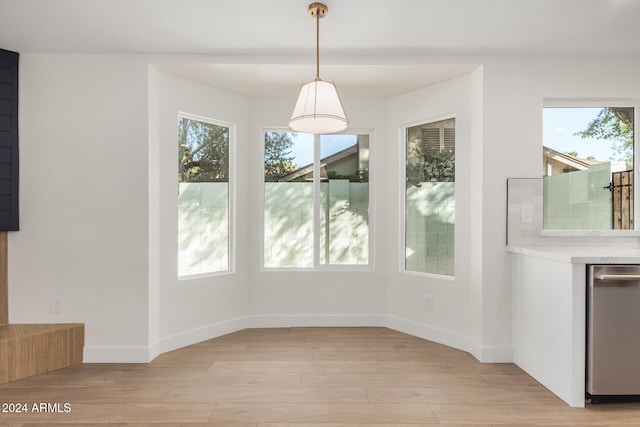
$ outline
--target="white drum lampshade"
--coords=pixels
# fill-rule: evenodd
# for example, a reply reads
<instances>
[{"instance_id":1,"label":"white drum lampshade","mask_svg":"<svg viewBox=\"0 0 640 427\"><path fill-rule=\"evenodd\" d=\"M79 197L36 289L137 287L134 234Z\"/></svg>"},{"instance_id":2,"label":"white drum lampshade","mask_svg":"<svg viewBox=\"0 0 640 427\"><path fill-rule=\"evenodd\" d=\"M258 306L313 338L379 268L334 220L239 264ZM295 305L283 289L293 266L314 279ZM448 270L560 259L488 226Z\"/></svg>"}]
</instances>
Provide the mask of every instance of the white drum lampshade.
<instances>
[{"instance_id":1,"label":"white drum lampshade","mask_svg":"<svg viewBox=\"0 0 640 427\"><path fill-rule=\"evenodd\" d=\"M301 88L292 114L289 123L291 129L298 132L319 134L340 132L348 127L348 121L342 103L334 83L320 79L319 38L319 19L325 17L328 11L327 6L321 3L311 3L308 9L309 15L316 19L316 75L315 80L304 83Z\"/></svg>"},{"instance_id":2,"label":"white drum lampshade","mask_svg":"<svg viewBox=\"0 0 640 427\"><path fill-rule=\"evenodd\" d=\"M317 134L340 132L348 127L348 121L338 93L336 87L332 82L321 80L315 80L304 84L302 86L289 123L290 127L293 131Z\"/></svg>"}]
</instances>

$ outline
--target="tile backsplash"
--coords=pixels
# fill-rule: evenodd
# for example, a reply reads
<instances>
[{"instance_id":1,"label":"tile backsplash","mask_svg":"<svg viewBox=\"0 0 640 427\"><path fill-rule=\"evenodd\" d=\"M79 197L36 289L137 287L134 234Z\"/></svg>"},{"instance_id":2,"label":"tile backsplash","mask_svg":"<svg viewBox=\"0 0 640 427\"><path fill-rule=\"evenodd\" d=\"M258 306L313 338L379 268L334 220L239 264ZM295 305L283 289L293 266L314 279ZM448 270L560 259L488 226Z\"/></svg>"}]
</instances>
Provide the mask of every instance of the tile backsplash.
<instances>
[{"instance_id":1,"label":"tile backsplash","mask_svg":"<svg viewBox=\"0 0 640 427\"><path fill-rule=\"evenodd\" d=\"M506 245L513 246L587 246L593 247L618 246L640 247L640 231L620 230L544 230L544 189L543 178L508 178L507 183L507 234Z\"/></svg>"},{"instance_id":2,"label":"tile backsplash","mask_svg":"<svg viewBox=\"0 0 640 427\"><path fill-rule=\"evenodd\" d=\"M507 245L523 246L540 244L543 227L543 178L509 178L507 182Z\"/></svg>"}]
</instances>

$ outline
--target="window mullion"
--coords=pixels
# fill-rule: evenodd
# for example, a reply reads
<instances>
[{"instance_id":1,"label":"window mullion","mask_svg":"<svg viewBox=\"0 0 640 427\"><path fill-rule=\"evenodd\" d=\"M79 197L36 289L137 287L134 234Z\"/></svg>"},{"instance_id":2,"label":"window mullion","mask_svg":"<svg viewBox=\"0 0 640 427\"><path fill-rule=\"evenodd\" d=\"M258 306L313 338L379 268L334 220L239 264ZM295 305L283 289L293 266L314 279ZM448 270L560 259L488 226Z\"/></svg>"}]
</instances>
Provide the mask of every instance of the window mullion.
<instances>
[{"instance_id":1,"label":"window mullion","mask_svg":"<svg viewBox=\"0 0 640 427\"><path fill-rule=\"evenodd\" d=\"M633 225L632 230L640 230L640 213L638 209L636 209L635 201L639 200L640 192L640 185L636 185L638 176L639 176L638 171L640 171L640 150L637 149L640 145L639 142L638 133L640 129L640 105L634 105L633 124L633 161L632 186L632 195L634 202L632 205L633 211Z\"/></svg>"},{"instance_id":2,"label":"window mullion","mask_svg":"<svg viewBox=\"0 0 640 427\"><path fill-rule=\"evenodd\" d=\"M314 134L313 145L314 152L313 155L313 233L313 263L315 269L320 265L320 230L321 218L320 181L321 162L320 139L320 134Z\"/></svg>"}]
</instances>

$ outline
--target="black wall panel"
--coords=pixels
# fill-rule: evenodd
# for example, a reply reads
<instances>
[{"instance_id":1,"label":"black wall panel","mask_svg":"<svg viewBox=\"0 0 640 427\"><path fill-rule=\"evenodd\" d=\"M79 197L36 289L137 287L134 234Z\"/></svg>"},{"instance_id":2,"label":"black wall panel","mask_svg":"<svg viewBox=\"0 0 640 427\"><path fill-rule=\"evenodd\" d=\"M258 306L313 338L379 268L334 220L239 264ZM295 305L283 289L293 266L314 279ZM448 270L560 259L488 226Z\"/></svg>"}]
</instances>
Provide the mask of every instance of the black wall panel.
<instances>
[{"instance_id":1,"label":"black wall panel","mask_svg":"<svg viewBox=\"0 0 640 427\"><path fill-rule=\"evenodd\" d=\"M19 227L19 207L18 198L19 162L18 139L18 61L19 57L18 53L0 49L0 231L17 231Z\"/></svg>"}]
</instances>

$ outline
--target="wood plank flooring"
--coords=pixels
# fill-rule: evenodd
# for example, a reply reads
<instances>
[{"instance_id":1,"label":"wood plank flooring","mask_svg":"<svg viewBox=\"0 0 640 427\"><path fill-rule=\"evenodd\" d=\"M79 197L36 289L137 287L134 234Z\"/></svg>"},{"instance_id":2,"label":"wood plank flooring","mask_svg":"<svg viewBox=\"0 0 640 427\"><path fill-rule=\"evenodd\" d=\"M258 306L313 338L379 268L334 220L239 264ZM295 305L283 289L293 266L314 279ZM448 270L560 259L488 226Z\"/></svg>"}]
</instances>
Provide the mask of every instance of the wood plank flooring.
<instances>
[{"instance_id":1,"label":"wood plank flooring","mask_svg":"<svg viewBox=\"0 0 640 427\"><path fill-rule=\"evenodd\" d=\"M513 364L482 364L466 353L385 328L287 328L283 329L248 329L165 354L148 364L83 364L0 385L0 405L27 403L27 413L0 413L0 425L19 426L43 425L182 426L289 427L293 426L326 427L353 425L399 426L404 425L491 426L640 426L640 404L592 405L586 408L571 408ZM33 404L48 411L35 412Z\"/></svg>"},{"instance_id":2,"label":"wood plank flooring","mask_svg":"<svg viewBox=\"0 0 640 427\"><path fill-rule=\"evenodd\" d=\"M0 326L8 323L8 246L7 231L1 231L0 234Z\"/></svg>"}]
</instances>

